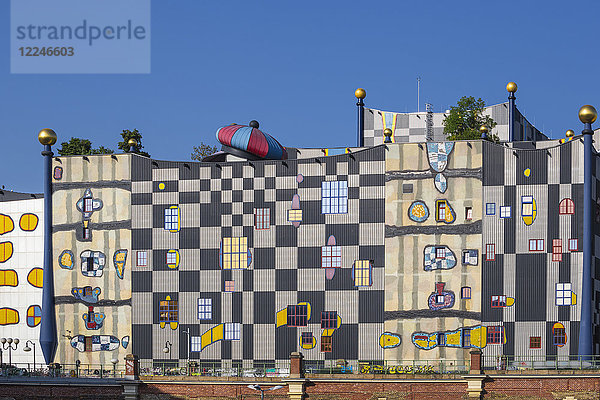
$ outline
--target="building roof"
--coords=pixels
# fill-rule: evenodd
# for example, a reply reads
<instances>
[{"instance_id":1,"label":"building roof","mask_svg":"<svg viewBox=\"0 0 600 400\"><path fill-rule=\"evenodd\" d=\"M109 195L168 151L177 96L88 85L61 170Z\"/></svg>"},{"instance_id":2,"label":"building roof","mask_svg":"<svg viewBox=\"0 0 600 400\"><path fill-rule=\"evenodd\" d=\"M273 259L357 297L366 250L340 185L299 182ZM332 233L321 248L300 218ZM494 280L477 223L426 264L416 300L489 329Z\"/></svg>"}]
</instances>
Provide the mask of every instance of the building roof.
<instances>
[{"instance_id":1,"label":"building roof","mask_svg":"<svg viewBox=\"0 0 600 400\"><path fill-rule=\"evenodd\" d=\"M0 190L0 202L11 201L25 200L32 199L40 199L44 197L44 195L39 193L38 194L34 193L27 193L17 192L6 190Z\"/></svg>"}]
</instances>

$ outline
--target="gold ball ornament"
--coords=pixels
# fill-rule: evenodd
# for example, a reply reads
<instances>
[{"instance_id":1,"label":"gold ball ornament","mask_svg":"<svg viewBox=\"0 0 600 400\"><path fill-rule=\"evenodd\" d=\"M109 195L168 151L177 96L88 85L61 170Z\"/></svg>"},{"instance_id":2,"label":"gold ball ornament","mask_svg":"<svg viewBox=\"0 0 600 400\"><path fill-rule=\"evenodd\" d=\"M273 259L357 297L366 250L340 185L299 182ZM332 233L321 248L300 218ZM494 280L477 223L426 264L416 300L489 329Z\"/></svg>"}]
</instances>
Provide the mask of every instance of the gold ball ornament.
<instances>
[{"instance_id":1,"label":"gold ball ornament","mask_svg":"<svg viewBox=\"0 0 600 400\"><path fill-rule=\"evenodd\" d=\"M513 93L517 91L517 84L514 82L509 82L506 87L506 90L511 93Z\"/></svg>"},{"instance_id":2,"label":"gold ball ornament","mask_svg":"<svg viewBox=\"0 0 600 400\"><path fill-rule=\"evenodd\" d=\"M132 138L131 137L128 141L128 145L131 147L134 147L138 145L138 143L136 139Z\"/></svg>"},{"instance_id":3,"label":"gold ball ornament","mask_svg":"<svg viewBox=\"0 0 600 400\"><path fill-rule=\"evenodd\" d=\"M45 128L47 129L42 129L38 134L38 138L39 142L43 145L54 145L57 141L57 136L55 132L51 129Z\"/></svg>"},{"instance_id":4,"label":"gold ball ornament","mask_svg":"<svg viewBox=\"0 0 600 400\"><path fill-rule=\"evenodd\" d=\"M392 130L390 128L386 128L383 133L385 137L391 137L392 135Z\"/></svg>"},{"instance_id":5,"label":"gold ball ornament","mask_svg":"<svg viewBox=\"0 0 600 400\"><path fill-rule=\"evenodd\" d=\"M597 112L595 108L593 106L589 105L585 105L580 108L579 113L579 118L582 123L590 123L590 124L596 121L597 117Z\"/></svg>"},{"instance_id":6,"label":"gold ball ornament","mask_svg":"<svg viewBox=\"0 0 600 400\"><path fill-rule=\"evenodd\" d=\"M358 99L363 99L366 97L366 93L365 89L361 88L359 88L355 90L355 97Z\"/></svg>"},{"instance_id":7,"label":"gold ball ornament","mask_svg":"<svg viewBox=\"0 0 600 400\"><path fill-rule=\"evenodd\" d=\"M489 130L488 129L486 125L481 125L479 129L480 133L488 133Z\"/></svg>"},{"instance_id":8,"label":"gold ball ornament","mask_svg":"<svg viewBox=\"0 0 600 400\"><path fill-rule=\"evenodd\" d=\"M569 129L568 131L567 129L565 136L569 138L574 136L574 131Z\"/></svg>"}]
</instances>

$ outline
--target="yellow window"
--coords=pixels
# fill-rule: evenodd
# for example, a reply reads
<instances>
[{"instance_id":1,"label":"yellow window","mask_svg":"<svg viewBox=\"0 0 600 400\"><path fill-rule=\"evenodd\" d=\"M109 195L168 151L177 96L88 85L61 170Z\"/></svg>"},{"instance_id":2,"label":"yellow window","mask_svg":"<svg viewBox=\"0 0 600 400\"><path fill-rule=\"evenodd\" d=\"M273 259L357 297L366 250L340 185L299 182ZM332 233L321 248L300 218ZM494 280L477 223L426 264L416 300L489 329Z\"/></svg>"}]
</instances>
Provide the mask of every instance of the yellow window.
<instances>
[{"instance_id":1,"label":"yellow window","mask_svg":"<svg viewBox=\"0 0 600 400\"><path fill-rule=\"evenodd\" d=\"M33 268L29 273L27 277L28 282L33 286L37 288L42 288L43 286L43 269L39 268Z\"/></svg>"},{"instance_id":2,"label":"yellow window","mask_svg":"<svg viewBox=\"0 0 600 400\"><path fill-rule=\"evenodd\" d=\"M20 228L24 231L34 231L36 228L38 224L38 217L35 215L30 213L26 213L21 216L19 224L20 224Z\"/></svg>"},{"instance_id":3,"label":"yellow window","mask_svg":"<svg viewBox=\"0 0 600 400\"><path fill-rule=\"evenodd\" d=\"M0 243L0 263L5 262L10 259L13 253L13 246L11 242L4 242Z\"/></svg>"}]
</instances>

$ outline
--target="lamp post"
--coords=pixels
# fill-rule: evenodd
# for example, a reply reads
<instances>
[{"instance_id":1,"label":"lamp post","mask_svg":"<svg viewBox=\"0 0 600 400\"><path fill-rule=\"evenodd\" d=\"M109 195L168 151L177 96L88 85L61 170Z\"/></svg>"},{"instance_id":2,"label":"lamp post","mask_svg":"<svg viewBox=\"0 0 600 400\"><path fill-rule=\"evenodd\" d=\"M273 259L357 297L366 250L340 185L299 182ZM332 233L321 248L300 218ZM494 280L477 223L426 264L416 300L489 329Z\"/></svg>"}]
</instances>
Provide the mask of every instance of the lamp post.
<instances>
[{"instance_id":1,"label":"lamp post","mask_svg":"<svg viewBox=\"0 0 600 400\"><path fill-rule=\"evenodd\" d=\"M30 343L33 348L33 358L34 356L33 366L34 372L36 368L36 358L35 343L30 340L27 340L26 343L25 348L24 346L23 351L28 352L32 350L29 346L30 345Z\"/></svg>"},{"instance_id":2,"label":"lamp post","mask_svg":"<svg viewBox=\"0 0 600 400\"><path fill-rule=\"evenodd\" d=\"M191 375L190 366L189 354L190 352L190 329L188 326L187 330L183 331L183 333L187 335L186 355L186 359L187 365L188 375Z\"/></svg>"},{"instance_id":3,"label":"lamp post","mask_svg":"<svg viewBox=\"0 0 600 400\"><path fill-rule=\"evenodd\" d=\"M248 385L249 388L255 390L260 391L261 393L261 400L264 400L264 392L267 391L276 390L284 387L281 385L274 386L269 388L265 388L259 385Z\"/></svg>"},{"instance_id":4,"label":"lamp post","mask_svg":"<svg viewBox=\"0 0 600 400\"><path fill-rule=\"evenodd\" d=\"M131 153L135 153L137 149L138 143L136 139L134 138L130 138L128 141L129 148L129 152Z\"/></svg>"},{"instance_id":5,"label":"lamp post","mask_svg":"<svg viewBox=\"0 0 600 400\"><path fill-rule=\"evenodd\" d=\"M579 355L588 357L593 354L592 339L592 277L591 272L593 267L592 260L593 238L593 213L592 202L595 197L592 193L592 174L595 163L592 144L593 138L593 132L591 124L597 119L597 111L592 105L585 105L579 109L579 119L584 124L584 128L582 132L584 143L584 187L583 222L583 264L581 314L579 336Z\"/></svg>"},{"instance_id":6,"label":"lamp post","mask_svg":"<svg viewBox=\"0 0 600 400\"><path fill-rule=\"evenodd\" d=\"M44 129L39 132L38 137L39 142L45 147L41 154L44 158L44 166L43 170L44 178L44 246L43 279L42 306L42 313L39 342L46 362L49 365L54 359L58 342L56 328L56 322L54 296L53 273L52 219L52 186L51 175L52 159L53 153L51 147L57 140L57 135L52 129Z\"/></svg>"},{"instance_id":7,"label":"lamp post","mask_svg":"<svg viewBox=\"0 0 600 400\"><path fill-rule=\"evenodd\" d=\"M171 342L167 340L165 343L165 348L164 346L163 351L166 355L168 352L169 356L169 360L173 359L172 358L171 350L172 348L172 344Z\"/></svg>"},{"instance_id":8,"label":"lamp post","mask_svg":"<svg viewBox=\"0 0 600 400\"><path fill-rule=\"evenodd\" d=\"M392 131L390 128L385 128L383 133L384 135L384 143L392 143L391 137L393 132Z\"/></svg>"},{"instance_id":9,"label":"lamp post","mask_svg":"<svg viewBox=\"0 0 600 400\"><path fill-rule=\"evenodd\" d=\"M487 140L488 129L486 125L481 125L479 129L479 130L481 134L481 139L485 140L486 138Z\"/></svg>"},{"instance_id":10,"label":"lamp post","mask_svg":"<svg viewBox=\"0 0 600 400\"><path fill-rule=\"evenodd\" d=\"M4 338L4 337L0 339L0 341L2 344L2 348L5 350L9 349L9 365L12 365L12 350L16 350L20 341L18 338L12 339L14 338ZM14 344L14 349L13 346L13 342Z\"/></svg>"},{"instance_id":11,"label":"lamp post","mask_svg":"<svg viewBox=\"0 0 600 400\"><path fill-rule=\"evenodd\" d=\"M358 88L355 92L355 96L357 99L358 114L357 133L357 147L364 147L364 102L363 100L366 96L366 91L362 88Z\"/></svg>"},{"instance_id":12,"label":"lamp post","mask_svg":"<svg viewBox=\"0 0 600 400\"><path fill-rule=\"evenodd\" d=\"M510 93L508 98L509 102L509 136L508 141L510 142L514 141L515 105L515 99L516 101L515 93L517 90L517 84L514 82L509 82L506 87L506 90ZM522 141L525 138L521 138Z\"/></svg>"},{"instance_id":13,"label":"lamp post","mask_svg":"<svg viewBox=\"0 0 600 400\"><path fill-rule=\"evenodd\" d=\"M118 359L114 358L110 360L113 365L113 376L115 379L116 375L116 366L118 362Z\"/></svg>"}]
</instances>

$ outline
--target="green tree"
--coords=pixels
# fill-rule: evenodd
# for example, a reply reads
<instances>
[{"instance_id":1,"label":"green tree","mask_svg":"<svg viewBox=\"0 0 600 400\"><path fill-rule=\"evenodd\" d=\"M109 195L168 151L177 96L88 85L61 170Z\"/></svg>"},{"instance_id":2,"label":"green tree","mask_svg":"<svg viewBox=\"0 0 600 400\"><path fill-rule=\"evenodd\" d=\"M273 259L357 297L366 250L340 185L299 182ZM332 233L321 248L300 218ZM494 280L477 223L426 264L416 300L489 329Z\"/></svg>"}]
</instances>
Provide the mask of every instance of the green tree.
<instances>
[{"instance_id":1,"label":"green tree","mask_svg":"<svg viewBox=\"0 0 600 400\"><path fill-rule=\"evenodd\" d=\"M142 155L146 157L150 157L149 153L140 150L144 147L142 144L142 135L136 128L132 131L128 130L124 130L121 134L123 141L118 142L118 148L126 152L130 152L130 147L128 141L132 138L136 140L138 144L135 147L134 152L138 154Z\"/></svg>"},{"instance_id":2,"label":"green tree","mask_svg":"<svg viewBox=\"0 0 600 400\"><path fill-rule=\"evenodd\" d=\"M464 96L458 101L456 106L452 106L449 114L445 117L443 122L445 134L449 140L472 140L481 139L480 126L485 125L488 129L487 140L499 142L498 135L492 135L491 130L498 124L490 117L483 114L485 107L485 102L480 98L476 99L471 96Z\"/></svg>"},{"instance_id":3,"label":"green tree","mask_svg":"<svg viewBox=\"0 0 600 400\"><path fill-rule=\"evenodd\" d=\"M72 137L68 142L64 142L61 144L61 148L57 150L60 156L79 155L108 154L114 153L114 151L103 146L101 146L97 149L93 149L91 141L87 139L77 138Z\"/></svg>"},{"instance_id":4,"label":"green tree","mask_svg":"<svg viewBox=\"0 0 600 400\"><path fill-rule=\"evenodd\" d=\"M193 150L191 154L191 159L193 160L202 161L203 158L213 154L218 151L217 147L202 143L198 146L193 146Z\"/></svg>"}]
</instances>

